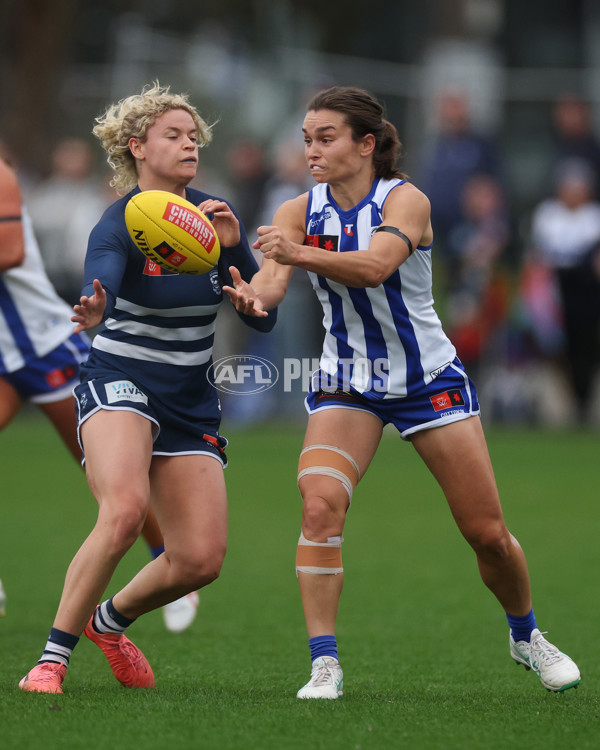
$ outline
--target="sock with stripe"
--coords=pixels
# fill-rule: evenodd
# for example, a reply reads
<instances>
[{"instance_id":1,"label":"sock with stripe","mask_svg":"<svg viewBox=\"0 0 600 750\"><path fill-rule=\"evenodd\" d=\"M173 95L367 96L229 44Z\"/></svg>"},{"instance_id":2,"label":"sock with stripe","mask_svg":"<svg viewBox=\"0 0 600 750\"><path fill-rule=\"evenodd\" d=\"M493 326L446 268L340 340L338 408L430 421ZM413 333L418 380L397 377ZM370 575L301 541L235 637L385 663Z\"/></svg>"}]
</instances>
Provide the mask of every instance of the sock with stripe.
<instances>
[{"instance_id":1,"label":"sock with stripe","mask_svg":"<svg viewBox=\"0 0 600 750\"><path fill-rule=\"evenodd\" d=\"M309 639L309 646L311 654L311 661L323 656L330 656L338 659L337 643L335 635L325 635L314 637Z\"/></svg>"},{"instance_id":2,"label":"sock with stripe","mask_svg":"<svg viewBox=\"0 0 600 750\"><path fill-rule=\"evenodd\" d=\"M101 633L123 634L127 627L132 624L134 620L127 618L116 610L113 605L112 598L102 603L95 611L92 622L92 626L96 632Z\"/></svg>"},{"instance_id":3,"label":"sock with stripe","mask_svg":"<svg viewBox=\"0 0 600 750\"><path fill-rule=\"evenodd\" d=\"M49 637L45 648L37 664L48 662L53 662L62 664L68 666L71 655L74 648L79 641L79 637L53 627L50 631Z\"/></svg>"},{"instance_id":4,"label":"sock with stripe","mask_svg":"<svg viewBox=\"0 0 600 750\"><path fill-rule=\"evenodd\" d=\"M505 613L511 630L511 635L515 641L521 641L530 642L531 631L537 627L536 620L533 609L525 616L516 616Z\"/></svg>"}]
</instances>

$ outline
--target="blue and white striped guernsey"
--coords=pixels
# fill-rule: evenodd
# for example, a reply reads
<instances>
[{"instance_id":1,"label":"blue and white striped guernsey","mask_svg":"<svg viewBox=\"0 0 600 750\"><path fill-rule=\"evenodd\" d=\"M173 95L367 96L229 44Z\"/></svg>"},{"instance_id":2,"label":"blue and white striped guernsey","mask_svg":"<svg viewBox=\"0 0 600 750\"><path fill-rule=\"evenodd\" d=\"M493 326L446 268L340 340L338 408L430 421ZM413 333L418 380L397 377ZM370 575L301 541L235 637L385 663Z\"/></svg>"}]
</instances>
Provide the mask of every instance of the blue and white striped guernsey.
<instances>
[{"instance_id":1,"label":"blue and white striped guernsey","mask_svg":"<svg viewBox=\"0 0 600 750\"><path fill-rule=\"evenodd\" d=\"M346 390L351 389L375 399L401 398L413 393L434 379L456 356L455 348L445 334L433 306L432 285L431 247L418 246L413 254L382 284L375 288L354 288L332 281L310 271L309 275L324 312L323 323L326 331L320 365L322 371L327 374L328 388ZM391 190L404 182L399 179L376 179L369 194L357 205L348 211L341 210L332 197L327 184L319 184L309 192L306 222L306 243L327 251L349 252L368 249L374 229L382 224L383 205Z\"/></svg>"},{"instance_id":2,"label":"blue and white striped guernsey","mask_svg":"<svg viewBox=\"0 0 600 750\"><path fill-rule=\"evenodd\" d=\"M0 276L0 375L20 370L39 358L43 357L67 340L73 331L74 325L70 319L73 313L71 307L58 296L46 274L27 210L22 205L22 221L25 249L25 259L22 265L4 271Z\"/></svg>"}]
</instances>

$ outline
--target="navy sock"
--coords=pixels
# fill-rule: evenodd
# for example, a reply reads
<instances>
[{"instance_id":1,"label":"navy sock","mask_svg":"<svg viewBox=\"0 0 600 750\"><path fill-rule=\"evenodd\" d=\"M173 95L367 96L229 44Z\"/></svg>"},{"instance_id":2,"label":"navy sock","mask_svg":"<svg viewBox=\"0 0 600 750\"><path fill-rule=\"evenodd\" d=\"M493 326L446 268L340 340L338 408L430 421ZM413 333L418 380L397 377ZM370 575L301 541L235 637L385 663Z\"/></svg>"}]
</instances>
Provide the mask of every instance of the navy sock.
<instances>
[{"instance_id":1,"label":"navy sock","mask_svg":"<svg viewBox=\"0 0 600 750\"><path fill-rule=\"evenodd\" d=\"M96 610L93 619L93 626L96 631L100 633L111 633L122 634L125 630L134 620L127 618L116 610L113 605L113 599L111 598L99 606Z\"/></svg>"},{"instance_id":2,"label":"navy sock","mask_svg":"<svg viewBox=\"0 0 600 750\"><path fill-rule=\"evenodd\" d=\"M331 656L338 659L337 643L335 635L325 635L314 637L309 639L309 646L311 654L311 660L313 661L317 658L324 656Z\"/></svg>"},{"instance_id":3,"label":"navy sock","mask_svg":"<svg viewBox=\"0 0 600 750\"><path fill-rule=\"evenodd\" d=\"M153 559L155 559L162 554L165 550L164 544L161 545L156 547L149 546L149 550Z\"/></svg>"},{"instance_id":4,"label":"navy sock","mask_svg":"<svg viewBox=\"0 0 600 750\"><path fill-rule=\"evenodd\" d=\"M510 627L512 636L515 641L523 641L530 642L531 631L537 627L536 620L533 609L525 616L516 616L505 613Z\"/></svg>"},{"instance_id":5,"label":"navy sock","mask_svg":"<svg viewBox=\"0 0 600 750\"><path fill-rule=\"evenodd\" d=\"M68 667L69 660L73 650L79 640L79 637L53 627L50 631L49 637L45 648L38 662L38 663L49 662L54 662L63 664Z\"/></svg>"}]
</instances>

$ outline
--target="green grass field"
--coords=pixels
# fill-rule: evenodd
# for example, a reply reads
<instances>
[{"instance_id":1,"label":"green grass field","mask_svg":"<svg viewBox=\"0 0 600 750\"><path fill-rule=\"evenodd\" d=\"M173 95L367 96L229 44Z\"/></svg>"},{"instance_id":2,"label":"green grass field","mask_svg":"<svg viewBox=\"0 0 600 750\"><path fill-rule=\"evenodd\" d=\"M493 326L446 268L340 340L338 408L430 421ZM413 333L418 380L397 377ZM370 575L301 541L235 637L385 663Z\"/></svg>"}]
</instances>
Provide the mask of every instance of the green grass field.
<instances>
[{"instance_id":1,"label":"green grass field","mask_svg":"<svg viewBox=\"0 0 600 750\"><path fill-rule=\"evenodd\" d=\"M338 627L341 660L345 673L345 696L336 702L299 702L294 697L310 670L306 636L294 572L295 546L299 531L300 503L294 479L302 431L265 426L251 432L228 432L230 467L226 472L230 503L230 545L221 578L201 593L200 615L190 630L176 636L165 631L160 612L150 613L132 626L130 634L152 663L158 685L154 691L128 691L115 681L101 652L84 638L76 649L61 697L21 693L16 684L38 659L54 615L67 564L94 522L95 506L84 477L46 423L26 412L0 436L0 572L8 597L7 617L0 618L0 747L6 750L43 748L261 750L353 750L409 748L416 750L597 748L600 744L600 597L597 586L600 564L598 482L600 475L599 435L570 432L489 432L489 442L508 524L527 551L534 590L534 604L540 628L579 663L583 676L579 689L556 695L545 691L534 674L514 665L507 652L508 631L503 611L480 582L472 553L455 528L440 491L408 444L387 433L373 464L355 495L345 533L344 556L346 579ZM113 593L149 558L143 543L139 541L123 560L107 593Z\"/></svg>"}]
</instances>

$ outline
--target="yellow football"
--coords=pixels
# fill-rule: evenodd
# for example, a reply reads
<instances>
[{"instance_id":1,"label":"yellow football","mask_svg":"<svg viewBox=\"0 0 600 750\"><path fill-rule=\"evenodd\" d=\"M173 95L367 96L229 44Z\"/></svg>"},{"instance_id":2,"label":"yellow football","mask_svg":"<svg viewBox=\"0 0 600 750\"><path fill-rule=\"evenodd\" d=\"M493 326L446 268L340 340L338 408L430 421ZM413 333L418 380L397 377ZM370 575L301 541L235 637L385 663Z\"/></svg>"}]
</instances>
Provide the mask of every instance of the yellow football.
<instances>
[{"instance_id":1,"label":"yellow football","mask_svg":"<svg viewBox=\"0 0 600 750\"><path fill-rule=\"evenodd\" d=\"M147 190L134 195L127 204L125 210L125 220L128 231L134 243L143 254L154 263L178 274L203 274L211 270L220 258L220 242L212 223L197 207L188 201L170 192L157 190Z\"/></svg>"}]
</instances>

